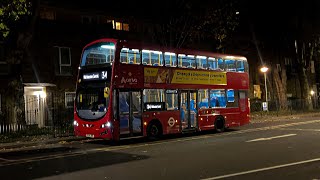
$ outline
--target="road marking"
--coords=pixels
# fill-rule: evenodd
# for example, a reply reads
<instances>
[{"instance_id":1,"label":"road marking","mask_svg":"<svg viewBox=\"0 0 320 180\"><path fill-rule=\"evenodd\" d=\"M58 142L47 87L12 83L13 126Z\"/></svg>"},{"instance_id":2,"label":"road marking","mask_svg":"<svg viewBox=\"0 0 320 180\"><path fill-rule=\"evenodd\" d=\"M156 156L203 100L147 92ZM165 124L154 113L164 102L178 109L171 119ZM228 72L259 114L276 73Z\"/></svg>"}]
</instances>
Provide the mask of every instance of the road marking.
<instances>
[{"instance_id":1,"label":"road marking","mask_svg":"<svg viewBox=\"0 0 320 180\"><path fill-rule=\"evenodd\" d=\"M4 158L0 158L1 161L7 161L5 162L15 161L13 160L6 159Z\"/></svg>"},{"instance_id":2,"label":"road marking","mask_svg":"<svg viewBox=\"0 0 320 180\"><path fill-rule=\"evenodd\" d=\"M249 129L237 131L226 132L217 134L205 135L198 136L192 137L181 138L173 140L168 140L160 142L155 142L139 144L129 145L125 145L118 147L110 147L98 148L90 149L82 151L78 151L69 153L63 153L50 156L43 157L41 156L30 158L24 159L20 159L14 162L6 164L0 164L0 167L12 165L17 164L29 163L30 162L46 160L55 159L65 157L77 156L81 154L88 153L95 153L98 151L113 151L129 149L149 146L160 145L178 142L182 142L194 140L210 138L214 137L218 137L232 135L242 134L250 132L254 132L267 130L285 128L283 127L288 127L305 124L318 123L320 122L320 120L313 120L309 121L299 122L294 123L279 125L266 127Z\"/></svg>"},{"instance_id":3,"label":"road marking","mask_svg":"<svg viewBox=\"0 0 320 180\"><path fill-rule=\"evenodd\" d=\"M281 128L281 130L297 131L309 131L320 132L320 129L307 129L293 128Z\"/></svg>"},{"instance_id":4,"label":"road marking","mask_svg":"<svg viewBox=\"0 0 320 180\"><path fill-rule=\"evenodd\" d=\"M298 135L296 134L288 134L286 135L277 136L266 138L260 138L247 141L245 142L252 142L261 141L265 141L279 138L288 137Z\"/></svg>"},{"instance_id":5,"label":"road marking","mask_svg":"<svg viewBox=\"0 0 320 180\"><path fill-rule=\"evenodd\" d=\"M212 137L216 137L232 135L241 134L250 132L254 132L266 130L278 129L281 128L294 126L307 124L318 123L320 122L320 120L312 120L310 121L297 122L293 123L285 124L273 126L258 128L249 129L237 131L220 133L218 134L206 135L197 137L193 137L181 138L173 140L169 140L161 142L154 142L142 144L128 145L123 146L119 147L109 147L97 148L90 150L93 151L112 151L129 149L141 147L149 146L166 144L178 142L190 141L191 140L204 139Z\"/></svg>"},{"instance_id":6,"label":"road marking","mask_svg":"<svg viewBox=\"0 0 320 180\"><path fill-rule=\"evenodd\" d=\"M211 178L201 179L202 180L212 180L221 179L225 178L238 176L248 174L260 172L270 170L282 168L292 166L303 164L319 161L320 161L320 158L314 158L316 159L312 159L303 161L296 162L280 165L274 166L258 169L251 170L247 171L241 172L230 174L218 176L212 177Z\"/></svg>"}]
</instances>

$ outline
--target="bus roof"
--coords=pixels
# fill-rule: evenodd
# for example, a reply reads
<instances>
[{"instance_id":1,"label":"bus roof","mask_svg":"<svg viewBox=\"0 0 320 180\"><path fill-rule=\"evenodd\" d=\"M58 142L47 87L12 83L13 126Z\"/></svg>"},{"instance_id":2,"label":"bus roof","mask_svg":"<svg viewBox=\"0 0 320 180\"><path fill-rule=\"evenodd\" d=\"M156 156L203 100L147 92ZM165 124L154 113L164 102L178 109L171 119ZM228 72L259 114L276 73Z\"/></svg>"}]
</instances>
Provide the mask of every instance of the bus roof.
<instances>
[{"instance_id":1,"label":"bus roof","mask_svg":"<svg viewBox=\"0 0 320 180\"><path fill-rule=\"evenodd\" d=\"M112 42L116 44L118 40L117 39L109 38L101 38L103 39L99 39L91 42L86 45L83 49L83 50L90 46L98 43L107 42Z\"/></svg>"}]
</instances>

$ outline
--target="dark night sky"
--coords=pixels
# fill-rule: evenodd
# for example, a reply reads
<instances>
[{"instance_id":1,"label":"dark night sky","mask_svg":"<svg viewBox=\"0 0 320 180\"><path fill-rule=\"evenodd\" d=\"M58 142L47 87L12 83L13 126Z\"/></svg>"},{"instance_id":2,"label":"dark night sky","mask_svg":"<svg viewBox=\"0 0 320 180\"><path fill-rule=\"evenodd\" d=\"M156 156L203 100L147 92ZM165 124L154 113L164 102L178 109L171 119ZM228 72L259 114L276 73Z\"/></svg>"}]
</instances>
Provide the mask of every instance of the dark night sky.
<instances>
[{"instance_id":1,"label":"dark night sky","mask_svg":"<svg viewBox=\"0 0 320 180\"><path fill-rule=\"evenodd\" d=\"M187 2L192 2L193 6L192 10L197 13L202 11L201 7L210 7L208 6L216 7L216 3L224 3L227 1L234 1L239 8L240 14L240 18L242 26L253 26L258 31L270 34L275 33L280 30L284 32L287 31L292 31L292 26L296 21L298 16L305 24L313 24L313 26L318 27L320 22L320 0L294 0L296 1L288 0L200 0L173 0L151 1L105 1L97 0L83 1L71 0L67 1L63 0L50 0L54 4L59 4L69 8L98 10L102 12L106 12L110 11L110 14L116 14L116 16L125 16L142 17L150 20L155 19L160 20L164 20L168 17L172 16L172 14L178 13L181 6Z\"/></svg>"}]
</instances>

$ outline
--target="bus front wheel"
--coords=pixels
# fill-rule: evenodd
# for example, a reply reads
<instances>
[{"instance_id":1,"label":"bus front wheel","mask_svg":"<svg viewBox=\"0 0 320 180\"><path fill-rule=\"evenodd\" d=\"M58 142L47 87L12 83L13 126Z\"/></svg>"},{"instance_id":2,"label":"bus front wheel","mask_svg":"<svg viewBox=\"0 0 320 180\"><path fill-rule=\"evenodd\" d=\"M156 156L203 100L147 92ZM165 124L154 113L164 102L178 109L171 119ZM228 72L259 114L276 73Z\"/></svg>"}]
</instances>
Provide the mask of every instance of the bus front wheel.
<instances>
[{"instance_id":1,"label":"bus front wheel","mask_svg":"<svg viewBox=\"0 0 320 180\"><path fill-rule=\"evenodd\" d=\"M224 118L220 117L217 117L215 121L215 131L219 133L222 132L226 131L225 130L225 123Z\"/></svg>"},{"instance_id":2,"label":"bus front wheel","mask_svg":"<svg viewBox=\"0 0 320 180\"><path fill-rule=\"evenodd\" d=\"M160 137L162 134L162 127L159 121L154 121L150 122L150 123L147 129L147 135L149 139L156 139L160 138Z\"/></svg>"}]
</instances>

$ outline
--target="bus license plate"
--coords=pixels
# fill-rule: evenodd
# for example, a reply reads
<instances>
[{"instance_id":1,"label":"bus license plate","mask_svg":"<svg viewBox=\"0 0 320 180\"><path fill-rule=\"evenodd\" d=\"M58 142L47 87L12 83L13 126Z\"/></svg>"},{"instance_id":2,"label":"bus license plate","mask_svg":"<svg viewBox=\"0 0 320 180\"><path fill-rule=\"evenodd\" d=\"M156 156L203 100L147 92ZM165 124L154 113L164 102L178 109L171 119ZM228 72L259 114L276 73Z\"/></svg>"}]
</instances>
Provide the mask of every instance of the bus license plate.
<instances>
[{"instance_id":1,"label":"bus license plate","mask_svg":"<svg viewBox=\"0 0 320 180\"><path fill-rule=\"evenodd\" d=\"M92 134L86 134L86 137L93 138L94 138L94 135Z\"/></svg>"}]
</instances>

